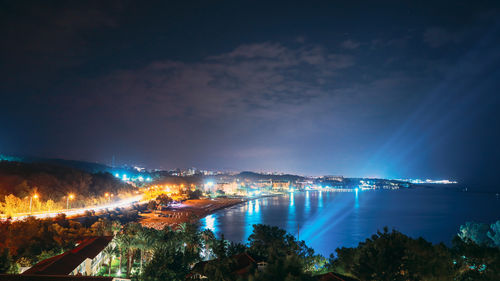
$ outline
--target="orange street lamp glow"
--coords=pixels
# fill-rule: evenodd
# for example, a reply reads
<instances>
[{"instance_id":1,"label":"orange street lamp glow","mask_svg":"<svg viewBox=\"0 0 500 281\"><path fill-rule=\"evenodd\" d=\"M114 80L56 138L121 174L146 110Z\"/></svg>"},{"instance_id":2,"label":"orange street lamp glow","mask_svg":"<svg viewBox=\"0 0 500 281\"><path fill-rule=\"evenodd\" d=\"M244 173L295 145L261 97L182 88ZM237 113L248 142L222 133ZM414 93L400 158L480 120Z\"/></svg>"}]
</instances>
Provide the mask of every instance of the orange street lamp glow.
<instances>
[{"instance_id":1,"label":"orange street lamp glow","mask_svg":"<svg viewBox=\"0 0 500 281\"><path fill-rule=\"evenodd\" d=\"M69 200L72 199L70 200L74 199L75 196L73 194L69 194L67 197L67 209L69 209Z\"/></svg>"},{"instance_id":2,"label":"orange street lamp glow","mask_svg":"<svg viewBox=\"0 0 500 281\"><path fill-rule=\"evenodd\" d=\"M36 199L38 198L38 194L35 193L34 195L30 197L29 211L30 215L32 211L32 200L33 198Z\"/></svg>"}]
</instances>

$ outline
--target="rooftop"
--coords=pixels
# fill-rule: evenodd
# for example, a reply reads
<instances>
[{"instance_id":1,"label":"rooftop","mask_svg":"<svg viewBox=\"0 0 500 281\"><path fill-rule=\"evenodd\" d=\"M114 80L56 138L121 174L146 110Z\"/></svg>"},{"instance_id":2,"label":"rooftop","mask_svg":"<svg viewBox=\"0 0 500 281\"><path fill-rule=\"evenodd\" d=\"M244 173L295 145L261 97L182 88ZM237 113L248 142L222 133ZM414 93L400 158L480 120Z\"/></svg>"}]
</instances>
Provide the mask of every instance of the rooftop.
<instances>
[{"instance_id":1,"label":"rooftop","mask_svg":"<svg viewBox=\"0 0 500 281\"><path fill-rule=\"evenodd\" d=\"M88 258L93 259L110 243L114 236L100 236L98 237L94 237L88 238L83 241L75 248L64 253L41 261L23 273L23 275L67 275L73 271L79 265Z\"/></svg>"}]
</instances>

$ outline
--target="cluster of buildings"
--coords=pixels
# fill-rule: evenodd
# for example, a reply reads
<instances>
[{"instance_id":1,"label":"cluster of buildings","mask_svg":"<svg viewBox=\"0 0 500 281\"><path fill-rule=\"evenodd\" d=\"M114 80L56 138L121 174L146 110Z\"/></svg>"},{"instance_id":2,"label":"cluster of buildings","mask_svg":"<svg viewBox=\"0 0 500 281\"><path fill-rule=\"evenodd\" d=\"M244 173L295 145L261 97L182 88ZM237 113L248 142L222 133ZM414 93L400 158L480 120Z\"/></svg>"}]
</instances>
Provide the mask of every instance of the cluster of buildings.
<instances>
[{"instance_id":1,"label":"cluster of buildings","mask_svg":"<svg viewBox=\"0 0 500 281\"><path fill-rule=\"evenodd\" d=\"M250 196L264 193L283 192L293 191L295 187L291 181L281 180L261 180L249 182L250 181L242 181L235 179L231 180L221 180L215 181L211 180L206 182L203 186L203 191L209 193L218 193L230 195Z\"/></svg>"},{"instance_id":2,"label":"cluster of buildings","mask_svg":"<svg viewBox=\"0 0 500 281\"><path fill-rule=\"evenodd\" d=\"M418 179L399 179L397 180L416 184L455 184L459 183L457 181L445 180L434 180L428 179L424 180Z\"/></svg>"},{"instance_id":3,"label":"cluster of buildings","mask_svg":"<svg viewBox=\"0 0 500 281\"><path fill-rule=\"evenodd\" d=\"M284 178L280 179L275 177L266 179L241 179L231 176L227 176L209 180L203 185L203 190L208 193L214 193L218 192L222 194L231 195L251 196L256 194L282 192L290 192L304 190L346 191L358 189L366 190L385 189L393 190L403 188L409 188L412 184L405 181L385 179L359 178L345 178L341 176L326 176L314 178L299 178L292 180Z\"/></svg>"}]
</instances>

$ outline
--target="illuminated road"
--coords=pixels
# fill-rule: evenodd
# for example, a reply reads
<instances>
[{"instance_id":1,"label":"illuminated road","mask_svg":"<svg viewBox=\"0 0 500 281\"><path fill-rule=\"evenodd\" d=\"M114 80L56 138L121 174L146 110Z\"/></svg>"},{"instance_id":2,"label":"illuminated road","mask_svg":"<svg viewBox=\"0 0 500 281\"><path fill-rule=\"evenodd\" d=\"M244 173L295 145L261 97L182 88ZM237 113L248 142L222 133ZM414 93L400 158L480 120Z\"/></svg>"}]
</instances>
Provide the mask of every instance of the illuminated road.
<instances>
[{"instance_id":1,"label":"illuminated road","mask_svg":"<svg viewBox=\"0 0 500 281\"><path fill-rule=\"evenodd\" d=\"M94 211L97 213L103 211L107 209L113 209L118 208L131 207L133 204L141 202L143 195L138 195L133 197L125 199L119 201L104 205L95 206L91 206L83 208L63 210L60 210L56 212L34 212L30 215L29 213L18 214L18 215L12 217L12 220L23 220L29 217L42 218L48 218L57 216L59 214L66 214L66 216L72 216L83 215L87 211ZM2 216L1 220L6 220L6 218Z\"/></svg>"}]
</instances>

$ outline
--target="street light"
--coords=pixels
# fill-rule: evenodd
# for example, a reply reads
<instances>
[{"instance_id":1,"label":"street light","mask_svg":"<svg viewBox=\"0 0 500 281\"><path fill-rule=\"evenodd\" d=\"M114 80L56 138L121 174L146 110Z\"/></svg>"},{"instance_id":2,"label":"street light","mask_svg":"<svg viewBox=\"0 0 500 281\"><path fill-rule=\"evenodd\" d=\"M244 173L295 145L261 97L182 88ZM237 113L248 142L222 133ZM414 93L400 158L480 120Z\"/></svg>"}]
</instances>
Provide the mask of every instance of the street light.
<instances>
[{"instance_id":1,"label":"street light","mask_svg":"<svg viewBox=\"0 0 500 281\"><path fill-rule=\"evenodd\" d=\"M38 194L35 193L34 195L30 197L30 203L29 212L31 215L32 209L32 199L36 199L38 198Z\"/></svg>"},{"instance_id":2,"label":"street light","mask_svg":"<svg viewBox=\"0 0 500 281\"><path fill-rule=\"evenodd\" d=\"M110 194L107 192L104 194L106 199L108 199L108 203L110 200Z\"/></svg>"},{"instance_id":3,"label":"street light","mask_svg":"<svg viewBox=\"0 0 500 281\"><path fill-rule=\"evenodd\" d=\"M74 195L73 194L69 194L67 197L67 209L69 209L69 202L70 198L72 201L74 199Z\"/></svg>"}]
</instances>

